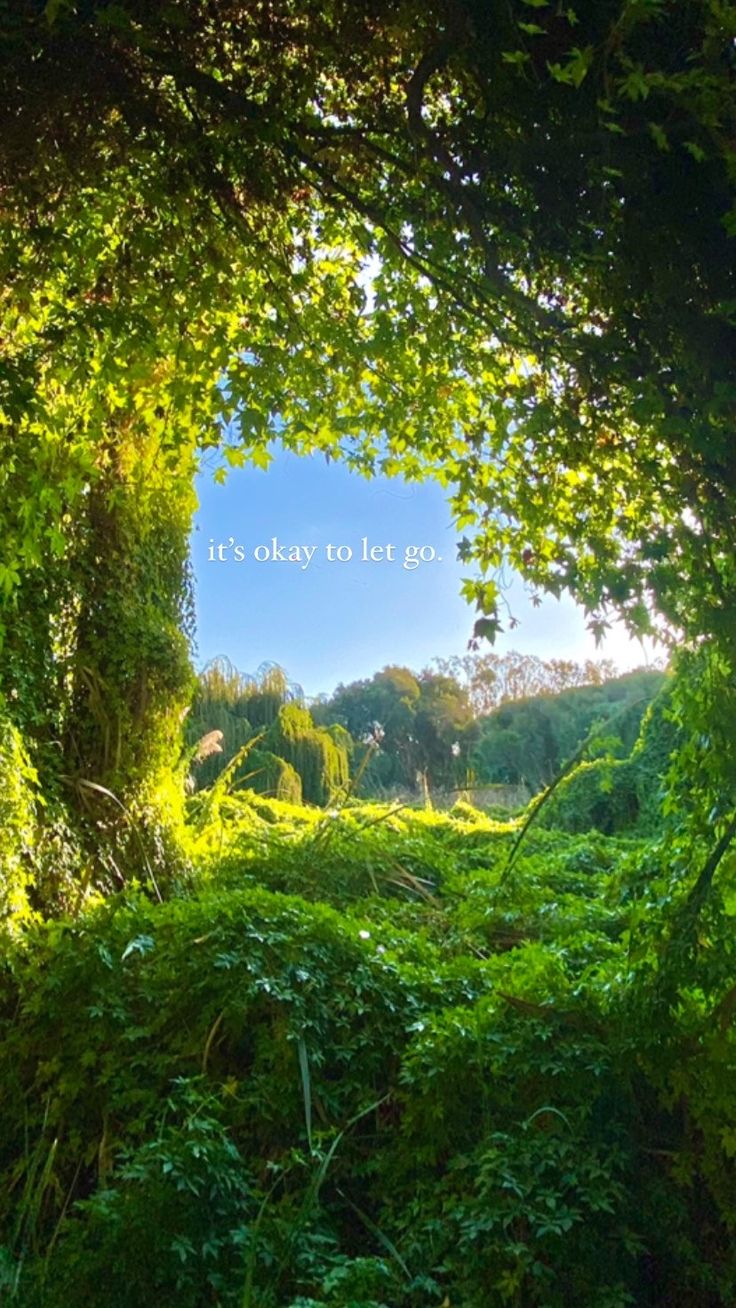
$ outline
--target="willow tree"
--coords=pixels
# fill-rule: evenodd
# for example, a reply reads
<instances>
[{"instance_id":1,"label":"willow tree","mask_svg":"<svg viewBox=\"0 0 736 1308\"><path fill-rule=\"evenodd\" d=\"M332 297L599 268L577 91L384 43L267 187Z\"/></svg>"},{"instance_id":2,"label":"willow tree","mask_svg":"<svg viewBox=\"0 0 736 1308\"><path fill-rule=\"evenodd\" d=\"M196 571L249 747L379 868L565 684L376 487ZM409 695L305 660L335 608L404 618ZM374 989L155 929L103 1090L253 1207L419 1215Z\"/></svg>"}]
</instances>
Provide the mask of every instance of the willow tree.
<instances>
[{"instance_id":1,"label":"willow tree","mask_svg":"<svg viewBox=\"0 0 736 1308\"><path fill-rule=\"evenodd\" d=\"M601 632L612 610L641 632L659 615L685 640L716 645L714 697L732 684L734 660L734 312L734 8L720 0L602 0L576 8L536 0L325 3L297 0L161 5L148 0L21 2L3 18L0 138L6 360L1 379L7 449L1 507L6 556L0 577L12 627L26 585L43 594L39 620L54 647L28 692L37 719L41 680L79 740L92 705L60 672L59 648L72 658L85 628L84 593L72 563L94 486L105 487L107 451L119 437L157 443L157 471L181 488L194 450L228 430L226 457L264 462L276 430L294 450L322 450L364 469L442 478L451 487L464 557L477 571L465 588L480 610L478 636L498 631L496 571L509 561L537 588L574 594ZM98 646L99 675L110 683L112 663ZM10 445L28 465L19 477Z\"/></svg>"},{"instance_id":2,"label":"willow tree","mask_svg":"<svg viewBox=\"0 0 736 1308\"><path fill-rule=\"evenodd\" d=\"M305 801L322 805L346 790L349 778L349 752L352 742L346 733L333 733L315 726L310 710L305 707L302 687L289 681L282 667L264 662L255 675L243 675L224 657L211 661L199 675L192 710L186 720L186 737L192 746L203 745L193 776L198 789L212 785L226 768L232 786L240 786L292 802ZM214 732L214 749L207 743ZM242 751L242 762L235 760Z\"/></svg>"},{"instance_id":3,"label":"willow tree","mask_svg":"<svg viewBox=\"0 0 736 1308\"><path fill-rule=\"evenodd\" d=\"M283 669L278 665L266 662L259 667L255 675L241 673L227 657L220 656L210 661L198 675L192 705L185 722L185 738L189 746L195 748L195 771L193 779L198 790L210 786L246 743L256 735L261 736L275 721L282 706L292 701L303 702L303 692L296 683L291 683ZM232 780L251 772L253 765L252 754L250 750ZM210 743L199 748L214 732L215 736Z\"/></svg>"}]
</instances>

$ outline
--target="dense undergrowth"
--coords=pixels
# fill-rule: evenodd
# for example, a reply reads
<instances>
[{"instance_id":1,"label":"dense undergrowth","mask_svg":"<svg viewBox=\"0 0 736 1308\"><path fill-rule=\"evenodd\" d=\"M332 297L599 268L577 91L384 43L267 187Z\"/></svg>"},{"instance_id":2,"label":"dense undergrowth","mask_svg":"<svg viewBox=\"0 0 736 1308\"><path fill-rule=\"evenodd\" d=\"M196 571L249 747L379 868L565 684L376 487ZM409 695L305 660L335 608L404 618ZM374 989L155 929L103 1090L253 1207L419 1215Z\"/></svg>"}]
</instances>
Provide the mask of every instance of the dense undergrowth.
<instances>
[{"instance_id":1,"label":"dense undergrowth","mask_svg":"<svg viewBox=\"0 0 736 1308\"><path fill-rule=\"evenodd\" d=\"M511 860L520 821L496 822L461 804L450 816L356 803L330 813L245 795L192 802L194 880L187 891L161 905L131 889L76 918L32 926L8 948L0 993L0 1177L3 1299L34 1308L234 1305L240 1308L504 1308L621 1308L629 1304L690 1308L731 1304L736 1296L733 1048L729 1025L733 949L727 902L707 910L696 941L676 942L661 924L677 895L651 841L592 832L578 836L532 825ZM698 987L678 988L667 962L677 949L694 949L703 960Z\"/></svg>"}]
</instances>

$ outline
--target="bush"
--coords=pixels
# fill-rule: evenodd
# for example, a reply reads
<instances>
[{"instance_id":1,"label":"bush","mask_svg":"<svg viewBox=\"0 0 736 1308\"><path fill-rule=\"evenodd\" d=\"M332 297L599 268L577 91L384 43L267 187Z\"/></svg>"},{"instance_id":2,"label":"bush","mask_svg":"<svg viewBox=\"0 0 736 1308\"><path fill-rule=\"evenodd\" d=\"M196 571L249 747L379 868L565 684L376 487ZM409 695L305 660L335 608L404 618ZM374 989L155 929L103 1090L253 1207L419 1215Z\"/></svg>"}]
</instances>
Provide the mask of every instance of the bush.
<instances>
[{"instance_id":1,"label":"bush","mask_svg":"<svg viewBox=\"0 0 736 1308\"><path fill-rule=\"evenodd\" d=\"M635 829L638 823L640 808L636 769L630 760L617 760L597 759L590 762L582 762L561 782L541 811L540 819L544 824L575 834L596 829L608 835Z\"/></svg>"},{"instance_id":2,"label":"bush","mask_svg":"<svg viewBox=\"0 0 736 1308\"><path fill-rule=\"evenodd\" d=\"M575 834L595 829L608 834L630 831L642 835L656 834L662 823L662 802L664 795L664 775L678 740L677 730L668 714L672 683L666 682L644 715L640 732L629 757L625 759L600 758L593 761L580 763L558 786L540 812L540 822Z\"/></svg>"}]
</instances>

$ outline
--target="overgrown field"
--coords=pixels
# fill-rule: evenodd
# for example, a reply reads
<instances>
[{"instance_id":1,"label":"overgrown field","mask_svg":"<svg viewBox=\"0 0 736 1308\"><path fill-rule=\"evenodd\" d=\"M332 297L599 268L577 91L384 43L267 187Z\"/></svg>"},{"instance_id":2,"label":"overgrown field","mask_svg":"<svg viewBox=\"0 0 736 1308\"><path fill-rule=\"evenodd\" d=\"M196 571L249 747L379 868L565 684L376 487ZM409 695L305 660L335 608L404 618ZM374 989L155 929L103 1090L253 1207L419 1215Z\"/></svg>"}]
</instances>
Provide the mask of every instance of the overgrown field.
<instances>
[{"instance_id":1,"label":"overgrown field","mask_svg":"<svg viewBox=\"0 0 736 1308\"><path fill-rule=\"evenodd\" d=\"M653 846L636 839L530 828L510 862L520 823L498 823L460 804L450 816L358 804L330 814L243 794L195 815L192 883L165 904L129 891L71 921L51 921L12 944L3 967L1 996L0 1139L3 1298L33 1308L233 1305L242 1308L482 1308L507 1305L582 1308L727 1305L735 1300L736 1097L727 974L734 971L728 900L702 918L695 942L658 926L675 893ZM702 955L702 985L683 992L674 978L684 949Z\"/></svg>"}]
</instances>

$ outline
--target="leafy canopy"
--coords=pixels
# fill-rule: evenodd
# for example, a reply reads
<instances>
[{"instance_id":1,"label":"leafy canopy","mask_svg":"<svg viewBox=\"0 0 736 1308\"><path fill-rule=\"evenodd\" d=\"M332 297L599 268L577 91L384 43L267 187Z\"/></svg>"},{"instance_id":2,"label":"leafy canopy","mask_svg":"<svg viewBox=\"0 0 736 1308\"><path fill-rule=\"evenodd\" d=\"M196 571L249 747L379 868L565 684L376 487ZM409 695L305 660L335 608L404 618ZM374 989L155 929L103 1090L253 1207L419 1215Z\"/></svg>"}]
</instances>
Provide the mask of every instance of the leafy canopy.
<instances>
[{"instance_id":1,"label":"leafy canopy","mask_svg":"<svg viewBox=\"0 0 736 1308\"><path fill-rule=\"evenodd\" d=\"M717 633L731 642L734 286L734 9L720 0L601 0L576 8L523 0L414 3L177 3L24 0L4 19L0 167L3 192L2 400L7 434L20 437L32 470L3 494L4 591L49 548L61 557L68 546L66 520L95 469L100 431L112 415L153 428L173 460L184 440L215 441L221 415L233 419L227 457L267 460L266 444L278 429L292 448L339 453L363 468L421 476L433 471L452 486L464 557L482 570L467 592L486 613L478 634L496 631L494 571L507 558L536 586L571 590L602 624L611 605L640 631L649 625L647 602L688 634Z\"/></svg>"}]
</instances>

